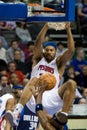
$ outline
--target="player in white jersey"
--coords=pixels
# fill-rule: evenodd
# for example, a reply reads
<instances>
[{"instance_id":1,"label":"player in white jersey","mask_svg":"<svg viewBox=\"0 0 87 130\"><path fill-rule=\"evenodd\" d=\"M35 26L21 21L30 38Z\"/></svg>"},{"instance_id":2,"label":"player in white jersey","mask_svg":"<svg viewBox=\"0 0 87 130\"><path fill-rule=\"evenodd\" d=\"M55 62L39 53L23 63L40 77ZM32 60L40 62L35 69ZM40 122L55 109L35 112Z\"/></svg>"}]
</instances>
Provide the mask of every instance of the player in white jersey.
<instances>
[{"instance_id":1,"label":"player in white jersey","mask_svg":"<svg viewBox=\"0 0 87 130\"><path fill-rule=\"evenodd\" d=\"M53 41L47 42L46 42L43 44L46 33L48 29L49 28L47 24L45 24L40 33L39 33L35 43L34 53L33 64L33 68L31 76L31 78L34 77L38 77L42 74L48 72L52 73L56 76L57 80L57 83L54 89L53 89L48 92L44 92L43 96L43 100L42 102L44 107L52 114L56 112L56 110L58 110L61 106L61 111L67 114L69 110L71 105L73 102L75 96L76 84L73 80L70 80L68 81L60 87L59 86L60 78L58 77L62 77L64 72L65 66L67 62L67 61L71 60L72 56L73 56L74 48L74 42L71 31L70 24L71 23L67 23L66 26L66 30L68 37L68 48L64 53L64 54L60 56L55 59L56 51L57 47L55 43ZM7 114L10 114L13 119L14 115L15 114L19 114L20 110L21 112L23 107L30 98L30 95L28 95L29 91L29 85L28 83L24 90L23 95L22 95L18 105L17 104L17 109L15 109L15 113L13 115L9 113ZM16 118L15 119L16 121Z\"/></svg>"},{"instance_id":2,"label":"player in white jersey","mask_svg":"<svg viewBox=\"0 0 87 130\"><path fill-rule=\"evenodd\" d=\"M0 97L0 130L4 130L5 128L6 122L5 117L5 113L6 109L10 109L10 107L8 103L12 98L13 100L13 96L10 94L6 94Z\"/></svg>"}]
</instances>

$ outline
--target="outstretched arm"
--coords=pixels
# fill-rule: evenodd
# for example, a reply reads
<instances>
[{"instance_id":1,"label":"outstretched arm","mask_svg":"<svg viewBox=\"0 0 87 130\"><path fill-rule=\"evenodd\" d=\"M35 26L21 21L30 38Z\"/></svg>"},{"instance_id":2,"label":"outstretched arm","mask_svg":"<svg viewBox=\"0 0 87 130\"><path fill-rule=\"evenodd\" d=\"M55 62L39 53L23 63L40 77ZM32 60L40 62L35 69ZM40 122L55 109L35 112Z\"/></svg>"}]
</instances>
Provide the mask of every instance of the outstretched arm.
<instances>
[{"instance_id":1,"label":"outstretched arm","mask_svg":"<svg viewBox=\"0 0 87 130\"><path fill-rule=\"evenodd\" d=\"M35 59L37 63L42 57L43 53L42 43L43 44L46 33L48 29L48 25L46 23L38 35L36 41L35 41L34 54L34 61Z\"/></svg>"},{"instance_id":2,"label":"outstretched arm","mask_svg":"<svg viewBox=\"0 0 87 130\"><path fill-rule=\"evenodd\" d=\"M74 41L71 30L70 25L70 23L67 23L66 26L66 30L68 37L68 48L63 54L60 58L59 56L56 61L60 75L62 76L63 74L66 63L71 60L72 57L74 52Z\"/></svg>"}]
</instances>

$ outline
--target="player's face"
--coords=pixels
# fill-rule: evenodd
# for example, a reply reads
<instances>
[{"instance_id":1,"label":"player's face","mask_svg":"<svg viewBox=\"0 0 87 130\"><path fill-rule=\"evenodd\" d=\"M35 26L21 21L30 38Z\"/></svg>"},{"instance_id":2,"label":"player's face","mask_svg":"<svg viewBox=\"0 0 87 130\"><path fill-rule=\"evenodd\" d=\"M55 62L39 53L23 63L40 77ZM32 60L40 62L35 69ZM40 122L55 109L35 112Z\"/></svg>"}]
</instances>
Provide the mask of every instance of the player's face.
<instances>
[{"instance_id":1,"label":"player's face","mask_svg":"<svg viewBox=\"0 0 87 130\"><path fill-rule=\"evenodd\" d=\"M47 46L46 48L45 46L44 52L44 56L47 61L47 62L51 62L55 57L56 53L56 49L55 48L51 46Z\"/></svg>"},{"instance_id":2,"label":"player's face","mask_svg":"<svg viewBox=\"0 0 87 130\"><path fill-rule=\"evenodd\" d=\"M16 89L15 94L16 98L20 98L22 93L22 90L18 89Z\"/></svg>"}]
</instances>

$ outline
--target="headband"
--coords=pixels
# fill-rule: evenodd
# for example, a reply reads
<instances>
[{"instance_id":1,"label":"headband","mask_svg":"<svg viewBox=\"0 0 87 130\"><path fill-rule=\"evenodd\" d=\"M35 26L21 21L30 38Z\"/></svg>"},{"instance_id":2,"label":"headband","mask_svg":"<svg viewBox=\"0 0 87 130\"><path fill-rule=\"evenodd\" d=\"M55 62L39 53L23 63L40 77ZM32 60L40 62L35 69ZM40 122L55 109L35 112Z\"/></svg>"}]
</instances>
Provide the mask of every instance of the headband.
<instances>
[{"instance_id":1,"label":"headband","mask_svg":"<svg viewBox=\"0 0 87 130\"><path fill-rule=\"evenodd\" d=\"M15 85L11 88L14 89L18 89L23 90L25 88L22 86Z\"/></svg>"},{"instance_id":2,"label":"headband","mask_svg":"<svg viewBox=\"0 0 87 130\"><path fill-rule=\"evenodd\" d=\"M57 48L57 44L55 42L49 41L50 42L46 42L43 44L43 48L48 47L46 46L51 46L55 48L56 50Z\"/></svg>"}]
</instances>

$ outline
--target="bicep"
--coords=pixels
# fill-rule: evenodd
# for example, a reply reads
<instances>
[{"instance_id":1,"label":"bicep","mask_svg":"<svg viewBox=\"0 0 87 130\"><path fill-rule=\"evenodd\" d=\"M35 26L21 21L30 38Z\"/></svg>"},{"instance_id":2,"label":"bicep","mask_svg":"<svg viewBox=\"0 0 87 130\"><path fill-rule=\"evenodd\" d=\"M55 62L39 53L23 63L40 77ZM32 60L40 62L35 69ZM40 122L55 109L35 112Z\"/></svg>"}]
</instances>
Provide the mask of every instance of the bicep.
<instances>
[{"instance_id":1,"label":"bicep","mask_svg":"<svg viewBox=\"0 0 87 130\"><path fill-rule=\"evenodd\" d=\"M58 66L58 68L66 65L66 63L72 59L73 54L70 50L66 50L60 58L60 59L57 58L56 62Z\"/></svg>"},{"instance_id":2,"label":"bicep","mask_svg":"<svg viewBox=\"0 0 87 130\"><path fill-rule=\"evenodd\" d=\"M68 50L66 50L62 56L61 55L59 59L58 57L56 61L57 65L58 71L61 77L63 75L65 67L67 62L70 61L73 55L72 52L71 52Z\"/></svg>"}]
</instances>

